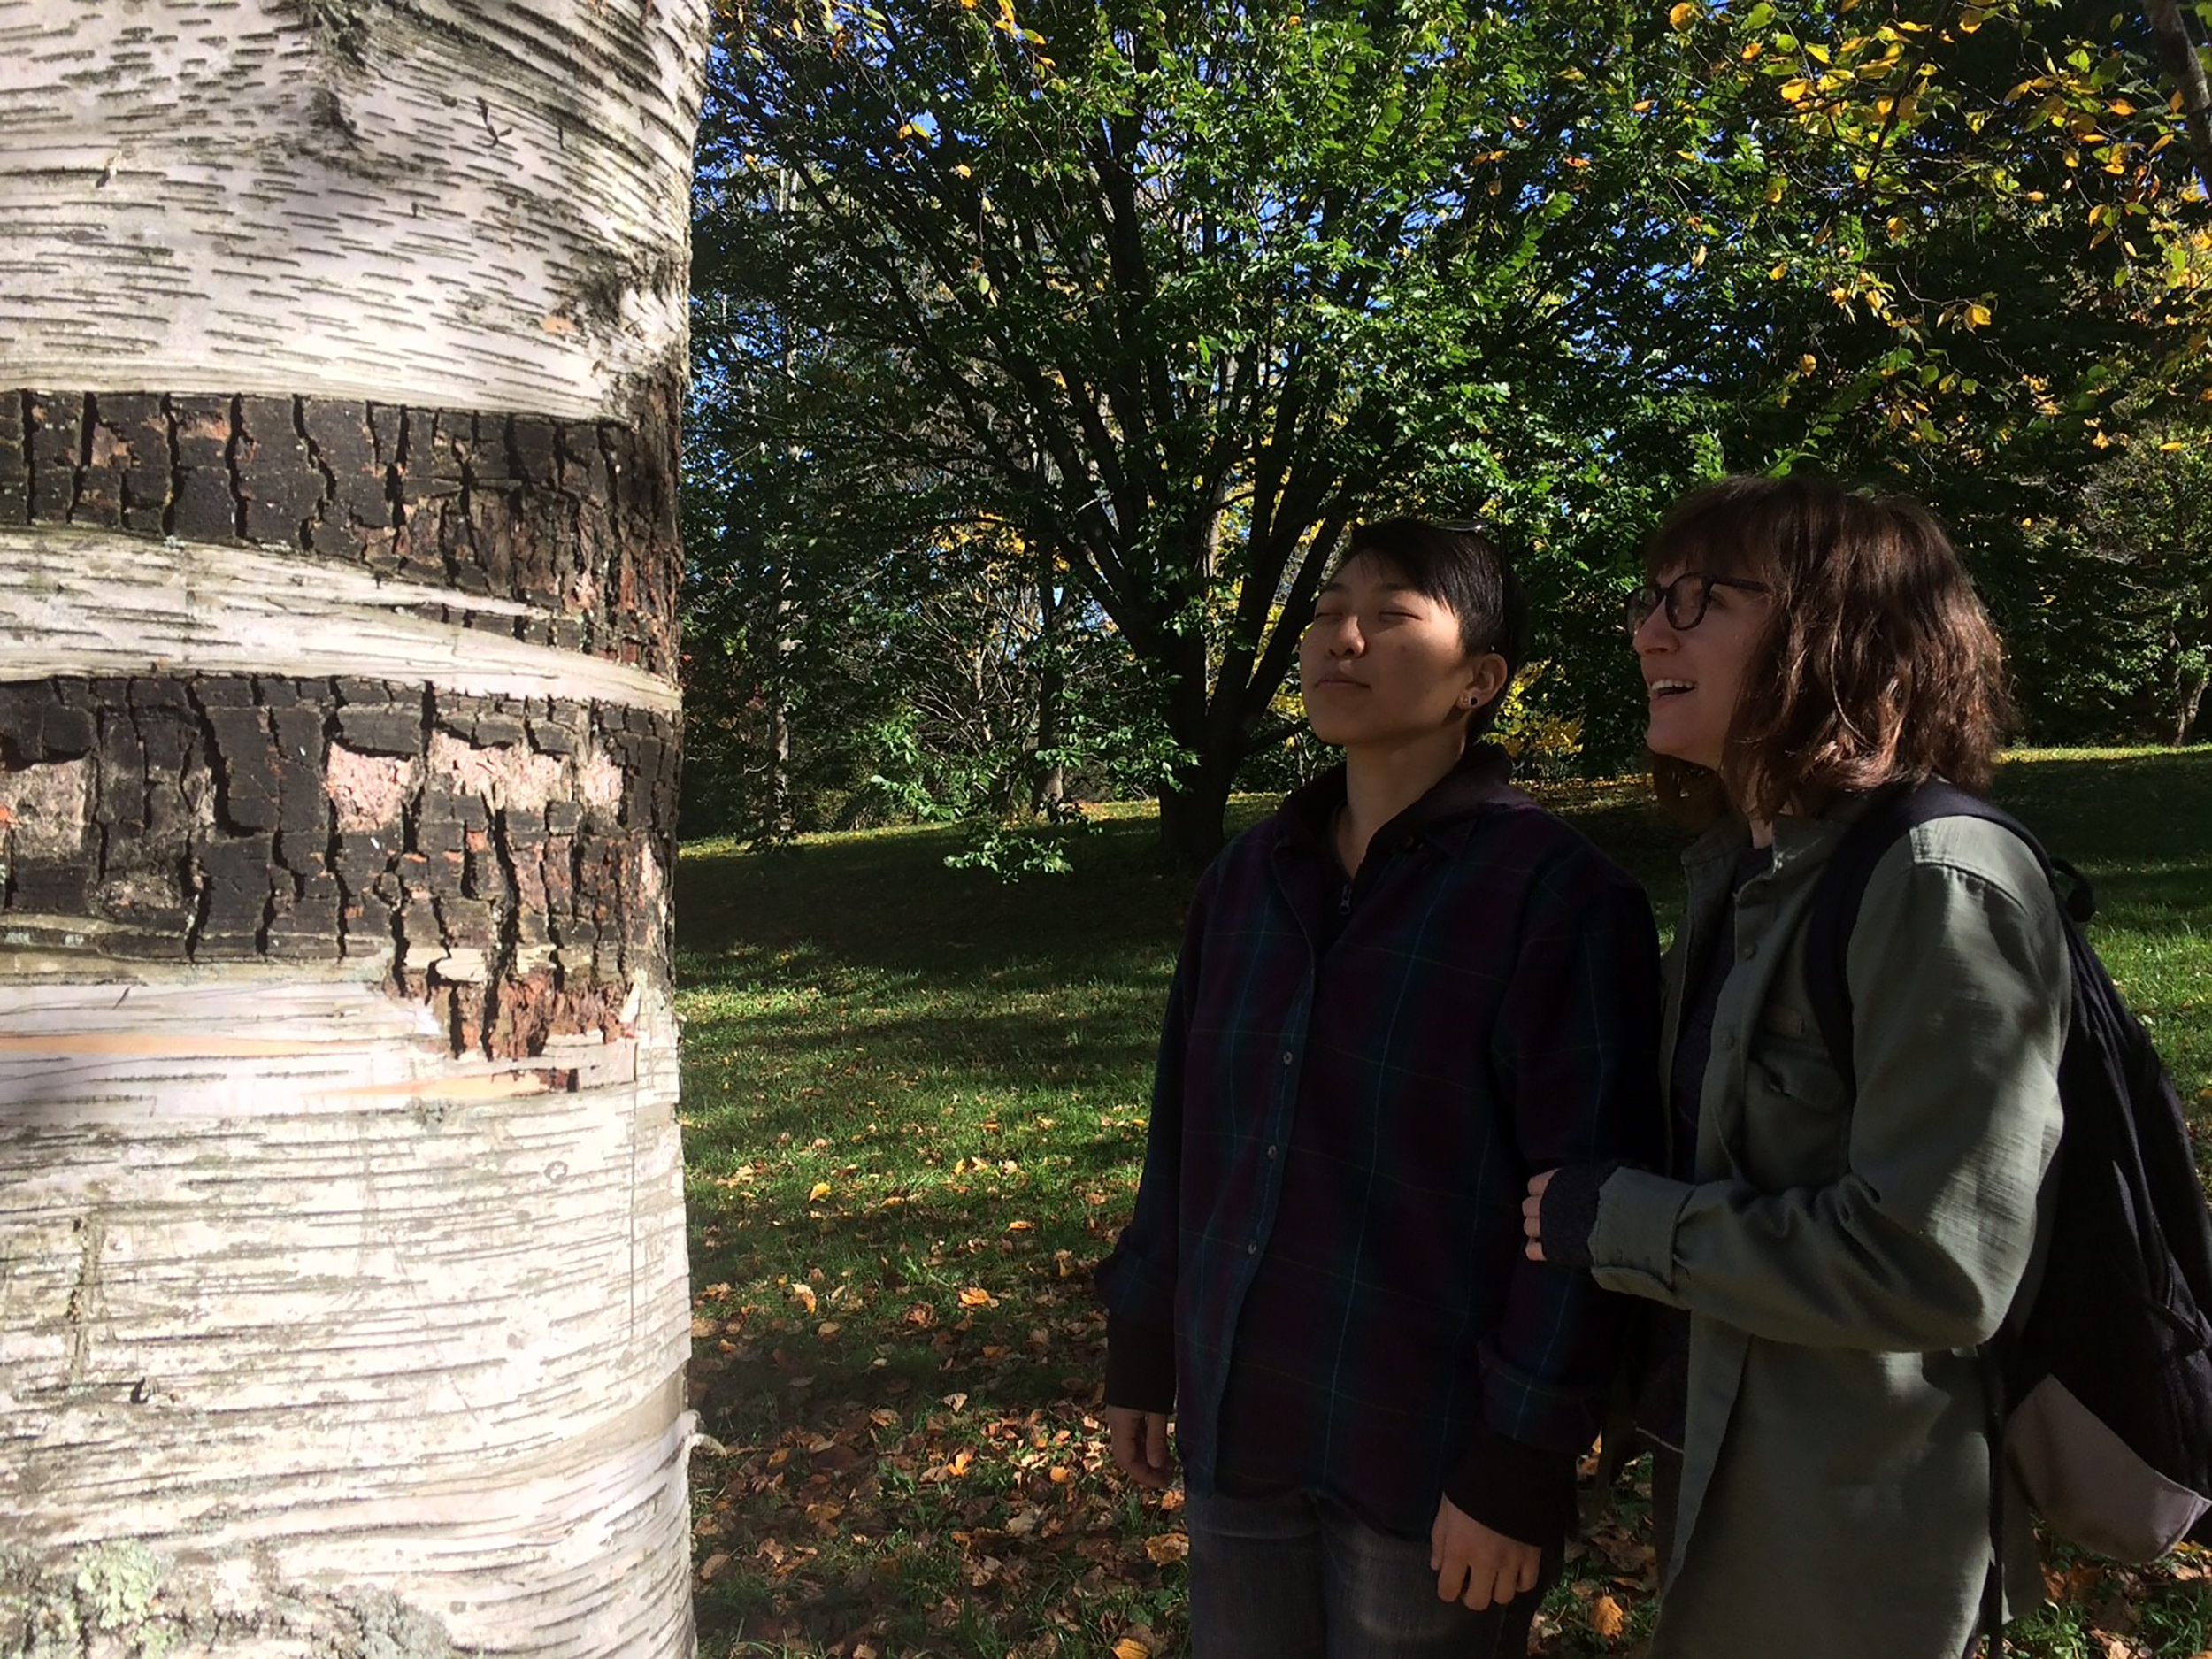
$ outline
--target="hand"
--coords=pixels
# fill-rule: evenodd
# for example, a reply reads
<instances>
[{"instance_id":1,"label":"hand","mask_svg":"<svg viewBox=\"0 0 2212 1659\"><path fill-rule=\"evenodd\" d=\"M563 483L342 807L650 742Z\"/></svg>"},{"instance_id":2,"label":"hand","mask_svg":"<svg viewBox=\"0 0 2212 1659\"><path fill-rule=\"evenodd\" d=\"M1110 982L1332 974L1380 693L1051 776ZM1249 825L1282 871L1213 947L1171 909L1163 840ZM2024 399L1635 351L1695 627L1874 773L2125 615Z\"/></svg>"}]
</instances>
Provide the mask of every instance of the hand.
<instances>
[{"instance_id":1,"label":"hand","mask_svg":"<svg viewBox=\"0 0 2212 1659\"><path fill-rule=\"evenodd\" d=\"M1440 1601L1460 1601L1469 1609L1477 1612L1532 1589L1538 1578L1540 1549L1496 1532L1463 1512L1447 1498L1441 1499L1432 1531L1431 1567L1438 1572L1437 1593Z\"/></svg>"},{"instance_id":2,"label":"hand","mask_svg":"<svg viewBox=\"0 0 2212 1659\"><path fill-rule=\"evenodd\" d=\"M1167 1414L1109 1405L1103 1408L1113 1459L1118 1467L1140 1486L1155 1490L1166 1488L1174 1478L1174 1462L1168 1447Z\"/></svg>"},{"instance_id":3,"label":"hand","mask_svg":"<svg viewBox=\"0 0 2212 1659\"><path fill-rule=\"evenodd\" d=\"M1530 1261L1541 1262L1546 1259L1542 1249L1540 1214L1542 1194L1556 1171L1548 1171L1531 1178L1522 1208L1525 1238L1525 1254Z\"/></svg>"}]
</instances>

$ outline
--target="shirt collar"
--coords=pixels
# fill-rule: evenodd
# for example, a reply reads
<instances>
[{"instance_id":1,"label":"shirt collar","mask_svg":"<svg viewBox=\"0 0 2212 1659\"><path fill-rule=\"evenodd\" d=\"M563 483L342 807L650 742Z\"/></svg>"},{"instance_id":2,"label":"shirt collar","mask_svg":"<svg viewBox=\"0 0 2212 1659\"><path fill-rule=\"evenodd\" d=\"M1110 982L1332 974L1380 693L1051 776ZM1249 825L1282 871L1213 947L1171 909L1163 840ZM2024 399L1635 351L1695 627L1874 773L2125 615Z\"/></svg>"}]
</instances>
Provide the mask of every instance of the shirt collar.
<instances>
[{"instance_id":1,"label":"shirt collar","mask_svg":"<svg viewBox=\"0 0 2212 1659\"><path fill-rule=\"evenodd\" d=\"M1495 743L1483 742L1471 745L1450 770L1420 797L1377 831L1372 840L1375 846L1394 845L1419 837L1457 839L1483 810L1494 806L1533 805L1530 798L1509 783L1512 768L1509 754ZM1341 762L1293 793L1284 802L1282 816L1289 841L1320 848L1333 848L1333 822L1347 796L1346 769Z\"/></svg>"}]
</instances>

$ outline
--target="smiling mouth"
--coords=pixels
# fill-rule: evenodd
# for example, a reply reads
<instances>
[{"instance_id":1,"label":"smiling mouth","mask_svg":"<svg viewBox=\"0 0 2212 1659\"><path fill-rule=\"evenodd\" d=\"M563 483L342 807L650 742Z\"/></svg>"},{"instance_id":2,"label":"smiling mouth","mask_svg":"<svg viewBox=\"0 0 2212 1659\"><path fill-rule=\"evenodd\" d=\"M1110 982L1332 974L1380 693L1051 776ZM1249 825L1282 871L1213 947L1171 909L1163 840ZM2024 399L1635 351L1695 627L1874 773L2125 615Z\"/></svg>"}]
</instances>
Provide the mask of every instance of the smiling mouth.
<instances>
[{"instance_id":1,"label":"smiling mouth","mask_svg":"<svg viewBox=\"0 0 2212 1659\"><path fill-rule=\"evenodd\" d=\"M1650 681L1647 686L1647 695L1654 700L1683 694L1694 689L1693 683L1664 679Z\"/></svg>"}]
</instances>

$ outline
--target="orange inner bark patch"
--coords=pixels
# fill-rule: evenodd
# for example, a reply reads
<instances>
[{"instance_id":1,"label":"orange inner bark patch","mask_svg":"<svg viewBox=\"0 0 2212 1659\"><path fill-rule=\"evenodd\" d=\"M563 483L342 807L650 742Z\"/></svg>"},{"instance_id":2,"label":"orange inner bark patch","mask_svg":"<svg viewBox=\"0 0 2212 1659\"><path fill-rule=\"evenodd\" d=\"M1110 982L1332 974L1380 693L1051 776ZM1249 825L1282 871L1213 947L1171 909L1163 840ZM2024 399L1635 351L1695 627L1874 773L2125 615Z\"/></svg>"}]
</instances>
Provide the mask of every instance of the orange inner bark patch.
<instances>
[{"instance_id":1,"label":"orange inner bark patch","mask_svg":"<svg viewBox=\"0 0 2212 1659\"><path fill-rule=\"evenodd\" d=\"M0 773L0 826L15 855L49 857L73 855L81 848L89 815L90 762L83 760L42 764Z\"/></svg>"},{"instance_id":2,"label":"orange inner bark patch","mask_svg":"<svg viewBox=\"0 0 2212 1659\"><path fill-rule=\"evenodd\" d=\"M574 784L566 764L559 757L534 752L520 744L479 747L442 732L433 736L428 759L432 772L457 792L475 795L496 809L541 810L551 801L573 798Z\"/></svg>"},{"instance_id":3,"label":"orange inner bark patch","mask_svg":"<svg viewBox=\"0 0 2212 1659\"><path fill-rule=\"evenodd\" d=\"M621 800L625 786L622 768L603 753L593 753L579 764L576 783L577 798L590 805L603 808L613 806Z\"/></svg>"},{"instance_id":4,"label":"orange inner bark patch","mask_svg":"<svg viewBox=\"0 0 2212 1659\"><path fill-rule=\"evenodd\" d=\"M506 979L498 985L495 1024L486 1046L495 1058L521 1058L541 1054L549 1037L599 1033L611 1042L633 1033L623 1018L621 988L602 984L561 986L550 972Z\"/></svg>"},{"instance_id":5,"label":"orange inner bark patch","mask_svg":"<svg viewBox=\"0 0 2212 1659\"><path fill-rule=\"evenodd\" d=\"M347 833L369 833L398 823L406 803L411 800L420 782L419 764L411 757L391 757L364 754L334 742L329 748L325 788L336 810L339 831Z\"/></svg>"},{"instance_id":6,"label":"orange inner bark patch","mask_svg":"<svg viewBox=\"0 0 2212 1659\"><path fill-rule=\"evenodd\" d=\"M118 438L114 432L107 426L95 424L90 435L90 465L97 469L116 465L127 467L134 458L130 442Z\"/></svg>"}]
</instances>

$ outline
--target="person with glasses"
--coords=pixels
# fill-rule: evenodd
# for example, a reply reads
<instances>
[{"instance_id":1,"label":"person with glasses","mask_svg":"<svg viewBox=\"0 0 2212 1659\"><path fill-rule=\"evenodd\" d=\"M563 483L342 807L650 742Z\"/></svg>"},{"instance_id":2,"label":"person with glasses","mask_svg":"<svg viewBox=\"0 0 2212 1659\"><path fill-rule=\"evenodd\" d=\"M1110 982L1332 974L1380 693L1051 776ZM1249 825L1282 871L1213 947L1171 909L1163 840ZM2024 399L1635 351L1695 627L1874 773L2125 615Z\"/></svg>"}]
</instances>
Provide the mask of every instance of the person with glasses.
<instances>
[{"instance_id":1,"label":"person with glasses","mask_svg":"<svg viewBox=\"0 0 2212 1659\"><path fill-rule=\"evenodd\" d=\"M1875 867L1847 946L1855 1088L1828 1057L1809 994L1804 928L1816 880L1846 828L1889 786L1940 779L1975 792L1988 787L2007 711L1998 640L1944 531L1916 503L1852 492L1822 479L1734 479L1694 492L1656 530L1627 618L1645 683L1654 775L1663 803L1704 832L1685 855L1690 899L1667 961L1666 1088L1676 1150L1663 1173L1581 1160L1532 1178L1524 1208L1528 1254L1688 1315L1688 1347L1672 1422L1655 1430L1683 1449L1672 1540L1652 1659L1789 1654L1794 1659L1954 1659L1969 1650L1993 1571L1991 1463L1978 1347L2039 1268L2039 1202L2061 1131L2056 1070L2066 1017L2067 965L2057 907L2034 853L2007 830L1974 818L1941 818L1912 829ZM2004 1579L2016 1605L2041 1595L2023 1502L2003 1492Z\"/></svg>"},{"instance_id":2,"label":"person with glasses","mask_svg":"<svg viewBox=\"0 0 2212 1659\"><path fill-rule=\"evenodd\" d=\"M1504 753L1483 741L1524 651L1525 605L1517 580L1483 535L1400 518L1356 530L1301 641L1300 674L1309 720L1344 761L1228 847L1198 884L1168 1002L1136 1212L1097 1278L1110 1315L1104 1409L1116 1463L1142 1486L1168 1485L1171 1411L1187 1496L1192 1649L1199 1659L1518 1659L1572 1517L1576 1460L1592 1440L1630 1302L1521 1252L1521 1194L1531 1171L1590 1159L1656 1158L1657 940L1642 890L1578 833L1510 787Z\"/></svg>"}]
</instances>

